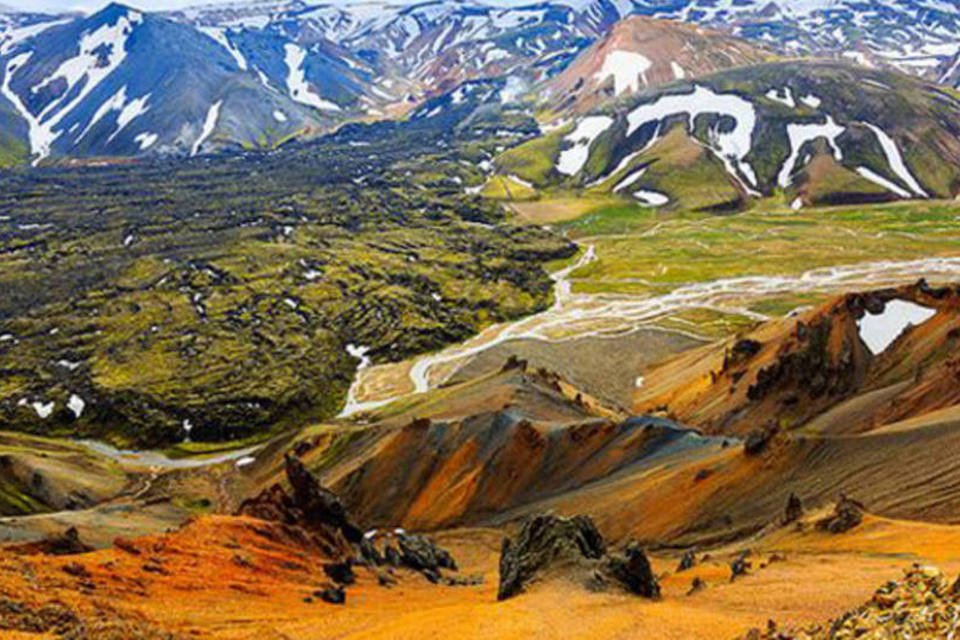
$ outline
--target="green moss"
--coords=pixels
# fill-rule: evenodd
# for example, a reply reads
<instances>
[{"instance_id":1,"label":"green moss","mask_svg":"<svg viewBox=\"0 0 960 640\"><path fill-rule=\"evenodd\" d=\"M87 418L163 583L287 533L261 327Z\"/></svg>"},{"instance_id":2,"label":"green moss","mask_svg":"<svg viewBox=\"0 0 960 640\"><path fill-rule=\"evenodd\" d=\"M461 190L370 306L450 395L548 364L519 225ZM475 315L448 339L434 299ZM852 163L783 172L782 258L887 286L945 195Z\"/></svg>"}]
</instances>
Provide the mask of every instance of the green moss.
<instances>
[{"instance_id":1,"label":"green moss","mask_svg":"<svg viewBox=\"0 0 960 640\"><path fill-rule=\"evenodd\" d=\"M503 174L513 174L537 186L544 186L559 178L555 168L564 134L561 129L529 141L507 150L497 157L495 163L498 171Z\"/></svg>"}]
</instances>

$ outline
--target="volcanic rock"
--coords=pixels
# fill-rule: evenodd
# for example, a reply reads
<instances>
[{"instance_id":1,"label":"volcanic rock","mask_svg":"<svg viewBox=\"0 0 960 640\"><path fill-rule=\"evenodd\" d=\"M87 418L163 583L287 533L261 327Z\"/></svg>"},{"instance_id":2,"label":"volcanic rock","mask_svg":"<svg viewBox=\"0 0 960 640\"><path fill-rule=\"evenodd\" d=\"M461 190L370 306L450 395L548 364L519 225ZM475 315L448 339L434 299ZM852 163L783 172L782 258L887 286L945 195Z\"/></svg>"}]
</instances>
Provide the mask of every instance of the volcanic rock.
<instances>
[{"instance_id":1,"label":"volcanic rock","mask_svg":"<svg viewBox=\"0 0 960 640\"><path fill-rule=\"evenodd\" d=\"M327 525L339 529L350 542L359 543L362 538L362 532L350 521L345 507L339 498L332 492L321 486L316 477L311 474L297 457L287 454L285 458L285 466L287 477L292 487L294 504L302 511L305 525Z\"/></svg>"},{"instance_id":2,"label":"volcanic rock","mask_svg":"<svg viewBox=\"0 0 960 640\"><path fill-rule=\"evenodd\" d=\"M402 534L397 537L400 550L400 560L401 564L417 571L430 571L437 572L441 569L457 570L457 566L451 555L445 550L436 546L432 540L424 536Z\"/></svg>"},{"instance_id":3,"label":"volcanic rock","mask_svg":"<svg viewBox=\"0 0 960 640\"><path fill-rule=\"evenodd\" d=\"M579 564L584 560L600 560L606 551L603 539L592 520L586 516L578 516L568 519L549 514L529 517L523 521L516 542L504 537L501 549L498 600L504 600L517 594L539 573L551 566L567 563Z\"/></svg>"},{"instance_id":4,"label":"volcanic rock","mask_svg":"<svg viewBox=\"0 0 960 640\"><path fill-rule=\"evenodd\" d=\"M606 568L609 573L632 593L650 599L658 599L660 595L659 585L644 551L635 541L631 541L621 555L613 555L607 559Z\"/></svg>"},{"instance_id":5,"label":"volcanic rock","mask_svg":"<svg viewBox=\"0 0 960 640\"><path fill-rule=\"evenodd\" d=\"M361 531L350 519L342 502L334 493L321 486L319 480L309 472L298 458L289 454L285 458L285 467L287 478L292 488L292 494L288 494L278 483L269 487L253 498L243 501L238 510L238 514L286 524L309 532L311 541L333 557L355 557L352 545L359 545L363 538Z\"/></svg>"},{"instance_id":6,"label":"volcanic rock","mask_svg":"<svg viewBox=\"0 0 960 640\"><path fill-rule=\"evenodd\" d=\"M323 568L324 573L332 580L336 583L343 585L353 584L356 580L356 576L349 561L337 563L325 564Z\"/></svg>"},{"instance_id":7,"label":"volcanic rock","mask_svg":"<svg viewBox=\"0 0 960 640\"><path fill-rule=\"evenodd\" d=\"M73 555L86 553L94 550L94 548L82 542L79 535L78 530L74 527L70 527L60 534L53 534L46 537L37 544L38 548L40 552L48 555Z\"/></svg>"},{"instance_id":8,"label":"volcanic rock","mask_svg":"<svg viewBox=\"0 0 960 640\"><path fill-rule=\"evenodd\" d=\"M659 598L659 586L644 552L637 543L632 542L620 553L608 554L604 540L591 518L581 515L569 519L547 514L527 517L523 522L515 540L504 538L501 551L498 600L504 600L522 592L527 585L540 577L558 572L579 581L590 588L603 588L609 583L617 584L629 592L649 598Z\"/></svg>"},{"instance_id":9,"label":"volcanic rock","mask_svg":"<svg viewBox=\"0 0 960 640\"><path fill-rule=\"evenodd\" d=\"M682 556L677 568L677 572L682 572L690 569L694 567L696 563L696 559L695 554L693 550L688 550Z\"/></svg>"},{"instance_id":10,"label":"volcanic rock","mask_svg":"<svg viewBox=\"0 0 960 640\"><path fill-rule=\"evenodd\" d=\"M816 523L817 528L835 534L843 533L852 529L859 525L862 521L865 508L863 504L842 494L835 506L834 513L827 517L820 520Z\"/></svg>"},{"instance_id":11,"label":"volcanic rock","mask_svg":"<svg viewBox=\"0 0 960 640\"><path fill-rule=\"evenodd\" d=\"M747 575L748 570L751 568L751 563L747 559L750 551L744 551L730 564L731 574L730 582L733 582L738 577Z\"/></svg>"},{"instance_id":12,"label":"volcanic rock","mask_svg":"<svg viewBox=\"0 0 960 640\"><path fill-rule=\"evenodd\" d=\"M343 587L339 585L329 585L321 589L314 591L313 595L330 604L345 604L346 598L346 593Z\"/></svg>"}]
</instances>

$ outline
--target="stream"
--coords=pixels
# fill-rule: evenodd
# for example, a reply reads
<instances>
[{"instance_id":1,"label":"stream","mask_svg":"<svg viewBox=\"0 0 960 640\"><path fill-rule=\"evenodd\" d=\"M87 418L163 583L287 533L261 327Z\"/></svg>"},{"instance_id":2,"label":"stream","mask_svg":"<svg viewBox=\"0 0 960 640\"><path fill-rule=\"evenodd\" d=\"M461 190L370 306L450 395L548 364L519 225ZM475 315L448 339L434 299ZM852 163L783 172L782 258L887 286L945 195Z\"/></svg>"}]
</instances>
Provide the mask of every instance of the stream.
<instances>
[{"instance_id":1,"label":"stream","mask_svg":"<svg viewBox=\"0 0 960 640\"><path fill-rule=\"evenodd\" d=\"M358 369L350 394L351 401L339 416L344 417L375 409L407 396L426 392L442 383L443 379L432 374L437 366L467 359L512 339L557 342L595 336L624 334L652 324L680 311L707 310L764 321L768 318L747 308L747 303L769 296L800 293L836 293L864 288L875 288L913 282L920 278L960 277L960 258L934 258L905 261L881 261L814 269L796 275L736 277L681 285L664 295L644 296L572 293L571 276L576 270L597 259L595 245L588 245L577 261L550 276L554 282L555 302L551 308L516 321L494 325L462 343L414 359L407 375L413 391L387 397L358 398L369 377L380 375L378 368L365 361Z\"/></svg>"}]
</instances>

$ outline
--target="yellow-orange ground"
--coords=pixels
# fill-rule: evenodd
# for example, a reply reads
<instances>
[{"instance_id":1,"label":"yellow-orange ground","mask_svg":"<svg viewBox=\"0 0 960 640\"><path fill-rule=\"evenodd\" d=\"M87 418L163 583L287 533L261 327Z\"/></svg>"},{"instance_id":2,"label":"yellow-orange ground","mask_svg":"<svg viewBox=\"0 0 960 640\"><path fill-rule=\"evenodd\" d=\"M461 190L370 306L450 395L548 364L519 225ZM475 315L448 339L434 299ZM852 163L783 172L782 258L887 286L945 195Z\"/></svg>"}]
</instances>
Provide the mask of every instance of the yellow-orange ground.
<instances>
[{"instance_id":1,"label":"yellow-orange ground","mask_svg":"<svg viewBox=\"0 0 960 640\"><path fill-rule=\"evenodd\" d=\"M500 532L489 530L461 530L437 536L459 559L463 574L483 573L484 584L474 587L433 586L417 573L399 572L399 584L389 589L379 586L373 573L360 571L358 584L349 588L345 607L304 600L325 579L321 571L322 555L300 548L275 526L244 518L211 517L195 522L179 533L136 540L139 556L116 548L72 557L21 556L9 551L0 552L0 597L30 604L59 600L82 614L108 609L184 636L257 639L304 638L394 639L411 638L629 638L664 639L731 638L772 618L788 625L823 621L864 602L879 585L896 577L914 561L935 563L950 574L960 570L960 528L868 518L858 530L837 536L811 531L780 530L734 548L711 551L711 559L682 574L675 573L676 555L654 554L654 568L662 576L663 600L654 603L619 593L592 593L559 577L533 585L526 593L502 603L495 602ZM742 547L752 548L752 574L730 584L727 562ZM62 570L70 562L80 562L91 575L83 580ZM708 582L706 590L687 596L694 575ZM0 638L41 637L28 635L0 632ZM163 568L160 572L144 570L147 565ZM775 552L786 558L768 562ZM83 592L81 581L95 586Z\"/></svg>"}]
</instances>

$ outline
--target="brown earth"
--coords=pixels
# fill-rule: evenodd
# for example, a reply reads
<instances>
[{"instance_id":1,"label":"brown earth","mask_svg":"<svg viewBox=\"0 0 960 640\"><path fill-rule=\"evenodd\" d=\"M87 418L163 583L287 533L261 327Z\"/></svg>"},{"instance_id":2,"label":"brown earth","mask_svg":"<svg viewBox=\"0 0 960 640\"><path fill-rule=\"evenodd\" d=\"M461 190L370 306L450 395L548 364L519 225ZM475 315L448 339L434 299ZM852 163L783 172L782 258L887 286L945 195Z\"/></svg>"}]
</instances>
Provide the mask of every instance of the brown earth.
<instances>
[{"instance_id":1,"label":"brown earth","mask_svg":"<svg viewBox=\"0 0 960 640\"><path fill-rule=\"evenodd\" d=\"M562 72L544 83L542 90L552 108L557 112L581 114L615 97L613 79L597 77L608 54L615 51L625 51L641 54L652 64L645 73L647 84L640 83L640 90L678 80L677 64L683 71L683 78L697 77L721 70L771 60L772 55L749 43L727 35L679 22L653 19L639 16L630 16L616 23L606 35L584 51Z\"/></svg>"}]
</instances>

